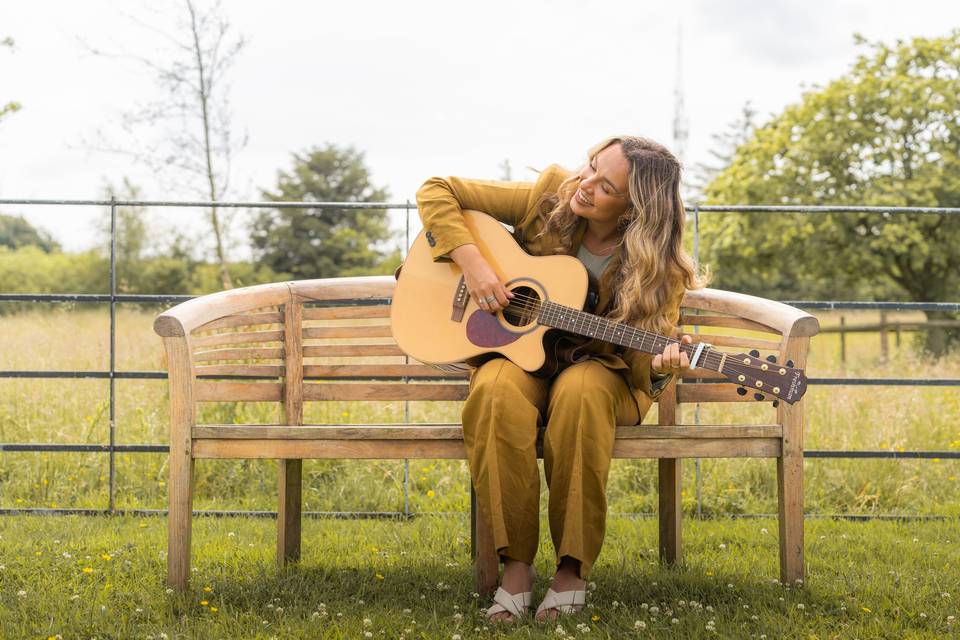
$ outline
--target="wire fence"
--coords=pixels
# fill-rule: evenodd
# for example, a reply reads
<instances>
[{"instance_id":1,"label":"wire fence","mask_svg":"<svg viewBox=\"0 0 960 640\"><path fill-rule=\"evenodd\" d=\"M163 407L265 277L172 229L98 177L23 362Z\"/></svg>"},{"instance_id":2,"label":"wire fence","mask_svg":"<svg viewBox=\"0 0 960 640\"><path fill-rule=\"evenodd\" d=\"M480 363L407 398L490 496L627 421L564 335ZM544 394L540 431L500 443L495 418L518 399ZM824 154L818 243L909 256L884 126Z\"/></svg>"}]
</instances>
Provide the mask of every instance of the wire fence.
<instances>
[{"instance_id":1,"label":"wire fence","mask_svg":"<svg viewBox=\"0 0 960 640\"><path fill-rule=\"evenodd\" d=\"M0 514L73 515L166 515L166 510L116 508L116 453L168 453L169 444L117 444L116 439L116 381L126 379L167 379L166 371L118 371L116 367L116 305L133 303L174 304L189 300L194 296L117 294L117 211L119 207L291 209L368 209L405 212L405 248L410 246L410 219L417 206L408 201L402 203L186 201L119 200L1 199L0 205L102 206L110 209L110 231L109 294L73 293L30 294L26 293L0 293L0 302L69 303L109 303L109 366L107 370L0 370L0 379L109 379L109 441L103 444L53 443L0 443L0 452L91 452L108 454L108 506L104 509L78 508L0 508ZM687 212L693 223L694 259L698 260L700 240L700 214L708 212L744 213L749 212L776 214L861 213L960 215L960 208L932 207L807 206L691 205ZM810 310L960 311L960 302L894 302L783 300L786 304ZM875 450L804 450L804 458L893 459L960 459L960 451L942 450L907 451ZM960 387L960 378L834 378L809 378L808 385L841 386L907 386ZM404 460L404 510L393 512L304 512L305 517L362 518L408 518L420 515L464 515L459 513L424 512L414 513L409 508L409 460ZM854 520L885 519L942 519L946 516L883 514L805 514L805 517L840 518ZM195 514L217 517L239 516L276 517L276 512L243 510L197 510ZM697 515L702 512L700 459L695 459L695 474ZM735 514L740 518L776 517L776 514ZM644 518L656 514L632 513L615 515ZM695 425L700 423L698 406L695 412Z\"/></svg>"}]
</instances>

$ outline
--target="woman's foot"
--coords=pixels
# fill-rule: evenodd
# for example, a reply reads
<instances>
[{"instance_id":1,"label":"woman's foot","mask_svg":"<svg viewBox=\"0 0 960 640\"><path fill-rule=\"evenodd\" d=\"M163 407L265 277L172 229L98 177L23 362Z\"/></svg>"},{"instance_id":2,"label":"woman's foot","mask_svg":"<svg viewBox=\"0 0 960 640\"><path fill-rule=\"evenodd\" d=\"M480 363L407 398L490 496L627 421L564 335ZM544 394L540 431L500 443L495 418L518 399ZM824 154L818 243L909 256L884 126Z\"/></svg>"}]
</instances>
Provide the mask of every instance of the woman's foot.
<instances>
[{"instance_id":1,"label":"woman's foot","mask_svg":"<svg viewBox=\"0 0 960 640\"><path fill-rule=\"evenodd\" d=\"M559 593L569 591L585 591L586 581L579 577L580 561L564 555L549 588L554 592ZM536 616L536 620L540 621L555 620L561 613L555 608L549 608L539 612ZM583 609L582 604L571 605L577 613Z\"/></svg>"},{"instance_id":2,"label":"woman's foot","mask_svg":"<svg viewBox=\"0 0 960 640\"><path fill-rule=\"evenodd\" d=\"M511 595L532 591L532 587L535 577L534 570L532 566L522 562L508 558L505 562L500 586ZM491 621L511 622L516 618L512 613L505 611L500 611L489 616Z\"/></svg>"}]
</instances>

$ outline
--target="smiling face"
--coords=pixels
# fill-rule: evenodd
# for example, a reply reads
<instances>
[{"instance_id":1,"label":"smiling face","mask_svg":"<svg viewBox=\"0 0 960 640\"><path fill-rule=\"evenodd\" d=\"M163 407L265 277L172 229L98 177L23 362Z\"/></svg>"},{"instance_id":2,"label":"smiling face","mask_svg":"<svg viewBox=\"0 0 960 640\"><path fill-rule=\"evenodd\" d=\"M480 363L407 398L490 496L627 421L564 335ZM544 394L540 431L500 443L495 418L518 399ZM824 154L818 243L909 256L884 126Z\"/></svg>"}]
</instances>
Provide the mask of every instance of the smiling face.
<instances>
[{"instance_id":1,"label":"smiling face","mask_svg":"<svg viewBox=\"0 0 960 640\"><path fill-rule=\"evenodd\" d=\"M579 187L571 199L570 208L578 216L601 223L615 223L626 210L629 202L629 197L627 189L630 165L619 143L613 143L597 153L581 170Z\"/></svg>"}]
</instances>

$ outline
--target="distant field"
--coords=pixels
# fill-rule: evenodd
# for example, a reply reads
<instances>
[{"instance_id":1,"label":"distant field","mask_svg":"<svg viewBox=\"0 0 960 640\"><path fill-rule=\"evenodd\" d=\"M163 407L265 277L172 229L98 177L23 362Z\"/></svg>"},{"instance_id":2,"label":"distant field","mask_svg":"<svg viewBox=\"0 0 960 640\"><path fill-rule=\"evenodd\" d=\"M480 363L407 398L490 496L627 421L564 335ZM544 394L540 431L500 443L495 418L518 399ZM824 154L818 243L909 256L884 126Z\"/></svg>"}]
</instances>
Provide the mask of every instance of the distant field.
<instances>
[{"instance_id":1,"label":"distant field","mask_svg":"<svg viewBox=\"0 0 960 640\"><path fill-rule=\"evenodd\" d=\"M808 390L806 449L959 450L960 444L960 388L873 387L818 387ZM806 511L817 513L910 513L960 515L959 460L842 460L808 459L805 464ZM108 443L108 382L104 380L32 380L0 379L0 442ZM107 369L109 361L109 327L106 309L76 304L72 309L0 316L0 369ZM108 455L102 454L0 452L0 507L104 507L107 503ZM304 498L307 510L343 511L403 509L403 461L309 461L305 463ZM898 348L891 334L889 362L879 363L879 336L875 333L848 334L846 366L840 364L839 335L826 333L813 340L807 373L811 377L960 377L960 355L932 364L914 354L912 335L905 333ZM702 460L703 514L768 513L776 512L775 463L771 461ZM275 509L276 466L272 461L199 461L195 508ZM165 381L119 380L117 386L117 441L121 443L167 443L168 420ZM465 461L410 461L410 506L413 511L465 511L469 509L469 476ZM165 454L117 454L116 499L118 508L165 508L167 463ZM161 343L151 330L153 311L121 310L117 319L117 370L157 371L163 369ZM608 488L611 513L656 511L656 467L654 461L614 461ZM368 420L403 420L402 403L311 403L307 421L356 423ZM769 420L769 402L762 408L750 403L703 409L702 423L724 420L733 413L751 421ZM274 406L209 406L206 419L271 419ZM432 422L459 419L458 403L411 403L412 419ZM696 511L694 463L684 463L684 505L688 513ZM844 313L848 325L876 322L877 313ZM820 315L822 326L837 325L840 313ZM685 409L684 420L694 422L693 407Z\"/></svg>"}]
</instances>

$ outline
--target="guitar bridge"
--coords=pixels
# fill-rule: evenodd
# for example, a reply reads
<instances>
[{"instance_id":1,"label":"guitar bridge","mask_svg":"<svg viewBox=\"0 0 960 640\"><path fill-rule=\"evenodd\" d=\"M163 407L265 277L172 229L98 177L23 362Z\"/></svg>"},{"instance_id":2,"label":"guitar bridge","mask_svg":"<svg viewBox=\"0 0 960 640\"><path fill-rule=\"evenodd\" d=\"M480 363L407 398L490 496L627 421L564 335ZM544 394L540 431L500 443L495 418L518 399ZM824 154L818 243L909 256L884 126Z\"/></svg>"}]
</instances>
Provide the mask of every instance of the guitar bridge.
<instances>
[{"instance_id":1,"label":"guitar bridge","mask_svg":"<svg viewBox=\"0 0 960 640\"><path fill-rule=\"evenodd\" d=\"M465 282L465 278L461 276L453 301L452 306L451 320L455 322L460 322L462 321L469 298Z\"/></svg>"}]
</instances>

